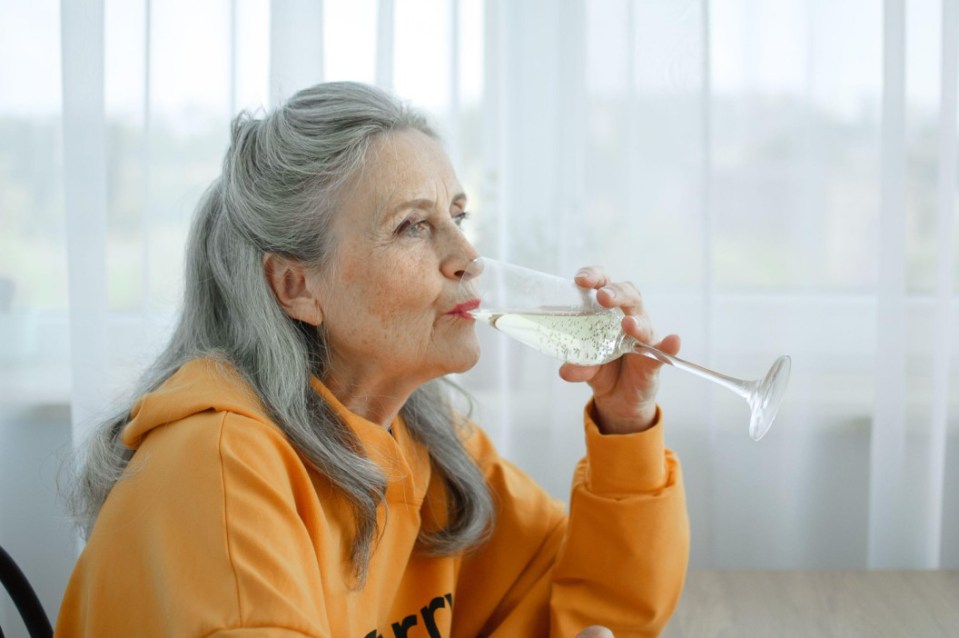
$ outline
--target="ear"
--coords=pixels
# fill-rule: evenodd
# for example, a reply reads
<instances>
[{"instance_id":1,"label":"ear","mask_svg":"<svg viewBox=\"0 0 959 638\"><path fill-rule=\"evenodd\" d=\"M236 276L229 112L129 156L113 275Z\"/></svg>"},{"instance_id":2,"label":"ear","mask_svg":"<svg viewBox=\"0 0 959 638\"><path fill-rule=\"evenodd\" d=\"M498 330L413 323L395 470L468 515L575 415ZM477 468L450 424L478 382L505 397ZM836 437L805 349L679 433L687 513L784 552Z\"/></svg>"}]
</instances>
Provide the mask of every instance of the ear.
<instances>
[{"instance_id":1,"label":"ear","mask_svg":"<svg viewBox=\"0 0 959 638\"><path fill-rule=\"evenodd\" d=\"M321 325L323 319L321 305L316 293L315 274L298 261L272 253L266 253L263 258L264 272L268 283L281 307L288 316L315 326Z\"/></svg>"}]
</instances>

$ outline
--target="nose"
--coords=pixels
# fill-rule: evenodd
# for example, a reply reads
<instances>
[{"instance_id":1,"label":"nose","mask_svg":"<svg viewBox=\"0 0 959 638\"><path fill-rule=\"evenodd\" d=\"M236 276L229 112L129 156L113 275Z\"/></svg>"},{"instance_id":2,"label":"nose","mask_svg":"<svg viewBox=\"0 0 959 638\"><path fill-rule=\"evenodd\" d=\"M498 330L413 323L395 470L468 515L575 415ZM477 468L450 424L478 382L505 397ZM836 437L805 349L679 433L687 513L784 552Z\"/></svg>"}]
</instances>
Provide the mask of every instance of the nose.
<instances>
[{"instance_id":1,"label":"nose","mask_svg":"<svg viewBox=\"0 0 959 638\"><path fill-rule=\"evenodd\" d=\"M478 273L470 273L470 267L479 256L478 252L458 229L453 233L447 254L441 264L441 270L444 276L455 281L459 281L465 276L470 277Z\"/></svg>"},{"instance_id":2,"label":"nose","mask_svg":"<svg viewBox=\"0 0 959 638\"><path fill-rule=\"evenodd\" d=\"M463 270L460 276L460 280L464 282L470 281L481 275L485 268L483 258L477 257L467 265L466 269Z\"/></svg>"}]
</instances>

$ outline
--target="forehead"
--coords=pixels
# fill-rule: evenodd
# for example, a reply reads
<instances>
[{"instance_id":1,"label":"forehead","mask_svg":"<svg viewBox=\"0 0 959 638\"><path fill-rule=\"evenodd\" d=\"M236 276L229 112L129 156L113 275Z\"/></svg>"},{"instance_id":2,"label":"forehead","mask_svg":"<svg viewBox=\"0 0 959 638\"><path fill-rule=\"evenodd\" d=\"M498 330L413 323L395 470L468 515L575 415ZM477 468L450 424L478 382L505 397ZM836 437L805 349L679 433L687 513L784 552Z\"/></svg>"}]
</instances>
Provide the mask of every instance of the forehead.
<instances>
[{"instance_id":1,"label":"forehead","mask_svg":"<svg viewBox=\"0 0 959 638\"><path fill-rule=\"evenodd\" d=\"M356 185L378 200L377 204L388 205L390 200L401 197L444 197L444 191L451 193L459 192L459 184L452 166L443 148L436 140L417 130L403 130L378 137L371 144L364 167L359 173Z\"/></svg>"},{"instance_id":2,"label":"forehead","mask_svg":"<svg viewBox=\"0 0 959 638\"><path fill-rule=\"evenodd\" d=\"M391 220L389 214L404 202L420 199L432 201L445 208L451 203L454 196L462 191L446 153L438 142L420 131L406 130L382 135L372 141L363 166L345 186L339 195L332 230L336 244L351 237L358 238L366 235Z\"/></svg>"}]
</instances>

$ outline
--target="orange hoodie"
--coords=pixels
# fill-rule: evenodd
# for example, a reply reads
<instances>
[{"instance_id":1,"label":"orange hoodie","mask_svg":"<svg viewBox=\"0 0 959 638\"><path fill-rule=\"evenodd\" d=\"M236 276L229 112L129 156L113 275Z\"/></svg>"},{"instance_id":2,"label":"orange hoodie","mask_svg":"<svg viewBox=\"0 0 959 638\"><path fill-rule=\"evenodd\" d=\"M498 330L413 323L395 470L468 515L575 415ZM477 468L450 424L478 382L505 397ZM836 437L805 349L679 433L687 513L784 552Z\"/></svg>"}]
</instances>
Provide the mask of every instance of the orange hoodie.
<instances>
[{"instance_id":1,"label":"orange hoodie","mask_svg":"<svg viewBox=\"0 0 959 638\"><path fill-rule=\"evenodd\" d=\"M392 433L351 413L316 379L315 388L347 422L389 478L385 507L380 506L380 534L363 588L351 587L347 547L351 539L351 514L325 478L308 467L263 409L250 388L222 364L195 359L137 403L122 437L136 452L124 476L112 489L67 587L57 623L56 636L125 637L325 637L364 638L573 636L591 623L608 625L618 638L658 635L676 606L683 585L688 553L688 526L679 463L664 447L661 424L637 435L603 436L586 410L587 455L575 471L569 516L519 469L498 455L485 433L476 428L465 443L487 479L498 510L492 537L475 552L449 557L427 557L414 549L425 506L442 484L433 480L426 450L413 440L399 417L392 425Z\"/></svg>"}]
</instances>

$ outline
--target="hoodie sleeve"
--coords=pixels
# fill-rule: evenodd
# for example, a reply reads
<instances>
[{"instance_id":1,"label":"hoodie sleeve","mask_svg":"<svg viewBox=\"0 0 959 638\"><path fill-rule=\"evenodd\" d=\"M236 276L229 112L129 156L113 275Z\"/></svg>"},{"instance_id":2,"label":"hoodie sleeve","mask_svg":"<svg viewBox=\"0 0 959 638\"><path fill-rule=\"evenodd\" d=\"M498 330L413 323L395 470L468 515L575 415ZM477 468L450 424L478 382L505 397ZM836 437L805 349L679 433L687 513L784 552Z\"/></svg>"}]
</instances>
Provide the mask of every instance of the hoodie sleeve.
<instances>
[{"instance_id":1,"label":"hoodie sleeve","mask_svg":"<svg viewBox=\"0 0 959 638\"><path fill-rule=\"evenodd\" d=\"M575 470L568 516L525 474L497 455L483 435L476 447L498 506L496 527L489 542L464 561L460 581L458 620L454 635L572 637L588 626L599 623L612 629L617 638L656 636L660 633L677 605L685 578L689 546L688 520L679 462L672 452L664 448L662 424L657 412L657 423L645 432L626 435L601 435L588 405L585 417L587 454Z\"/></svg>"}]
</instances>

